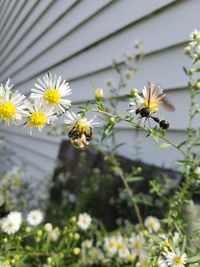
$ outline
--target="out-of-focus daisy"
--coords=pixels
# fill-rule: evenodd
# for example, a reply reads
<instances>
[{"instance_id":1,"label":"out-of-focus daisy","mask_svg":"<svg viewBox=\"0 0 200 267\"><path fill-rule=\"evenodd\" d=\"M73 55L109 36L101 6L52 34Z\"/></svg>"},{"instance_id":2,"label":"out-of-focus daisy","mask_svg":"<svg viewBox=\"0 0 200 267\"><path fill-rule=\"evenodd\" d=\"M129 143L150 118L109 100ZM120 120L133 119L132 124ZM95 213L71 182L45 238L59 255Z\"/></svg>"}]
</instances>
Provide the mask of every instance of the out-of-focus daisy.
<instances>
[{"instance_id":1,"label":"out-of-focus daisy","mask_svg":"<svg viewBox=\"0 0 200 267\"><path fill-rule=\"evenodd\" d=\"M141 255L140 254L139 261L136 265L138 267L151 267L151 265L150 258L148 254L145 253Z\"/></svg>"},{"instance_id":2,"label":"out-of-focus daisy","mask_svg":"<svg viewBox=\"0 0 200 267\"><path fill-rule=\"evenodd\" d=\"M56 113L60 113L65 112L65 110L69 108L71 104L70 100L65 98L72 94L71 90L69 86L69 83L64 80L62 80L61 76L57 77L56 75L51 75L53 74L49 73L45 75L44 75L42 79L38 79L38 83L34 84L36 88L31 89L32 92L30 97L34 99L41 99L47 104L55 108L56 112Z\"/></svg>"},{"instance_id":3,"label":"out-of-focus daisy","mask_svg":"<svg viewBox=\"0 0 200 267\"><path fill-rule=\"evenodd\" d=\"M7 124L9 125L14 124L19 124L22 120L23 117L27 115L26 107L25 102L25 96L21 94L17 91L13 92L11 90L13 86L14 85L10 85L10 80L8 79L5 85L1 84L0 89L0 120L2 120Z\"/></svg>"},{"instance_id":4,"label":"out-of-focus daisy","mask_svg":"<svg viewBox=\"0 0 200 267\"><path fill-rule=\"evenodd\" d=\"M79 113L77 116L74 112L66 112L66 118L64 121L68 128L69 126L70 128L69 137L72 143L75 147L80 149L84 149L88 146L90 141L92 137L92 130L93 126L98 124L98 123L93 121L95 117L90 120L89 120L85 117L82 118Z\"/></svg>"},{"instance_id":5,"label":"out-of-focus daisy","mask_svg":"<svg viewBox=\"0 0 200 267\"><path fill-rule=\"evenodd\" d=\"M83 214L79 214L77 223L78 227L82 229L83 230L87 230L90 226L92 222L92 218L86 213L81 213Z\"/></svg>"},{"instance_id":6,"label":"out-of-focus daisy","mask_svg":"<svg viewBox=\"0 0 200 267\"><path fill-rule=\"evenodd\" d=\"M178 250L174 251L176 252L169 252L165 254L164 254L166 258L166 260L169 266L174 267L184 267L186 263L187 257L186 253L182 253Z\"/></svg>"},{"instance_id":7,"label":"out-of-focus daisy","mask_svg":"<svg viewBox=\"0 0 200 267\"><path fill-rule=\"evenodd\" d=\"M60 231L58 227L57 227L53 229L49 232L48 233L49 237L51 241L56 242L58 239L60 235Z\"/></svg>"},{"instance_id":8,"label":"out-of-focus daisy","mask_svg":"<svg viewBox=\"0 0 200 267\"><path fill-rule=\"evenodd\" d=\"M22 217L20 212L11 212L6 216L8 217L3 218L3 220L1 222L1 227L2 231L10 235L10 234L14 234L15 233L18 231L19 231L22 221Z\"/></svg>"},{"instance_id":9,"label":"out-of-focus daisy","mask_svg":"<svg viewBox=\"0 0 200 267\"><path fill-rule=\"evenodd\" d=\"M84 240L81 245L82 248L84 249L88 249L92 247L93 241L91 240Z\"/></svg>"},{"instance_id":10,"label":"out-of-focus daisy","mask_svg":"<svg viewBox=\"0 0 200 267\"><path fill-rule=\"evenodd\" d=\"M27 100L26 105L28 110L28 114L24 121L24 124L30 128L30 133L32 133L32 129L36 128L37 129L40 131L48 124L56 119L57 117L55 114L54 109L53 107L49 107L41 102L40 100L37 100L32 103L28 101Z\"/></svg>"},{"instance_id":11,"label":"out-of-focus daisy","mask_svg":"<svg viewBox=\"0 0 200 267\"><path fill-rule=\"evenodd\" d=\"M158 267L167 267L168 266L166 261L165 261L163 257L160 256L158 259L158 263L157 261L158 265Z\"/></svg>"},{"instance_id":12,"label":"out-of-focus daisy","mask_svg":"<svg viewBox=\"0 0 200 267\"><path fill-rule=\"evenodd\" d=\"M35 210L33 210L28 213L27 217L27 221L30 225L35 226L36 226L42 223L42 222L44 218L43 212L41 210L37 209Z\"/></svg>"},{"instance_id":13,"label":"out-of-focus daisy","mask_svg":"<svg viewBox=\"0 0 200 267\"><path fill-rule=\"evenodd\" d=\"M150 233L157 232L160 228L160 223L159 221L156 217L150 216L146 218L144 223L146 228L147 228Z\"/></svg>"},{"instance_id":14,"label":"out-of-focus daisy","mask_svg":"<svg viewBox=\"0 0 200 267\"><path fill-rule=\"evenodd\" d=\"M137 236L133 235L129 240L129 245L130 249L134 251L137 255L141 253L142 253L143 249L144 249L145 241L143 237L141 236Z\"/></svg>"},{"instance_id":15,"label":"out-of-focus daisy","mask_svg":"<svg viewBox=\"0 0 200 267\"><path fill-rule=\"evenodd\" d=\"M117 251L118 250L118 246L117 242L116 237L112 236L110 237L105 237L104 242L104 249L108 255L108 256L113 257Z\"/></svg>"},{"instance_id":16,"label":"out-of-focus daisy","mask_svg":"<svg viewBox=\"0 0 200 267\"><path fill-rule=\"evenodd\" d=\"M99 248L93 247L89 250L88 255L90 260L89 260L91 264L93 264L101 262L101 261L104 257L103 253L102 252Z\"/></svg>"}]
</instances>

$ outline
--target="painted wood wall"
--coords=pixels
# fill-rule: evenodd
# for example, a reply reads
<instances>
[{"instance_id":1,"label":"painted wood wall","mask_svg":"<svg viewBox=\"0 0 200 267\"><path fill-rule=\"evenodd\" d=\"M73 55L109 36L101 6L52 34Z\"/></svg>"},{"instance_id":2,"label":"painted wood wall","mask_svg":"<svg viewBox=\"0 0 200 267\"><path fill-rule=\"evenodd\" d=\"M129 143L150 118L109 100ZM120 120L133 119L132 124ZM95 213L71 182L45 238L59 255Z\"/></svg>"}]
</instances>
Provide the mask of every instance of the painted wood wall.
<instances>
[{"instance_id":1,"label":"painted wood wall","mask_svg":"<svg viewBox=\"0 0 200 267\"><path fill-rule=\"evenodd\" d=\"M0 0L0 81L4 82L9 76L20 91L27 94L37 78L47 71L51 71L64 77L70 82L73 90L72 101L76 103L92 99L93 91L89 80L93 80L98 87L105 88L105 81L114 75L111 65L113 57L122 62L124 51L129 51L134 40L139 39L144 42L144 49L146 56L140 65L140 72L132 77L124 94L132 87L142 88L147 81L152 80L158 83L168 91L169 100L176 105L176 113L166 113L165 115L172 124L168 134L176 143L184 138L187 122L188 95L186 87L187 79L181 68L190 64L182 52L191 31L200 26L200 0L112 0ZM40 177L52 171L56 159L61 138L54 138L48 137L44 134L34 133L31 137L26 131L19 128L12 128L4 127L0 130L5 134L8 145L18 154L14 157L17 161L21 160L26 163L31 173L35 176ZM177 154L174 149L168 149L158 150L150 139L146 138L142 131L136 140L134 130L125 124L119 124L117 138L120 143L128 140L128 144L119 149L121 154L134 158L136 153L134 146L136 142L141 144L141 158L146 162L173 168ZM119 109L126 108L125 103L119 103ZM106 95L110 94L106 90Z\"/></svg>"}]
</instances>

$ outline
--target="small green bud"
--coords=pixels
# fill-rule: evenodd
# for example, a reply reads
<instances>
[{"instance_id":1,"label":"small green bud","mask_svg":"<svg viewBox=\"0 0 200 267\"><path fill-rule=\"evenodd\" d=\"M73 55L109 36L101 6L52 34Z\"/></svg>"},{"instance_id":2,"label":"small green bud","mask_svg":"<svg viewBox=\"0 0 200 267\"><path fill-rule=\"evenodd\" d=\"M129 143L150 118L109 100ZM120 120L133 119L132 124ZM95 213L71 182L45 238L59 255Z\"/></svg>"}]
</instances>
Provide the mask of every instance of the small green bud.
<instances>
[{"instance_id":1,"label":"small green bud","mask_svg":"<svg viewBox=\"0 0 200 267\"><path fill-rule=\"evenodd\" d=\"M111 87L112 86L112 82L108 80L107 82L106 80L106 85L107 87Z\"/></svg>"},{"instance_id":2,"label":"small green bud","mask_svg":"<svg viewBox=\"0 0 200 267\"><path fill-rule=\"evenodd\" d=\"M191 47L190 46L186 46L184 49L184 53L187 55L190 55L191 51Z\"/></svg>"},{"instance_id":3,"label":"small green bud","mask_svg":"<svg viewBox=\"0 0 200 267\"><path fill-rule=\"evenodd\" d=\"M79 233L75 233L74 236L74 237L75 240L79 240L80 238L80 234Z\"/></svg>"},{"instance_id":4,"label":"small green bud","mask_svg":"<svg viewBox=\"0 0 200 267\"><path fill-rule=\"evenodd\" d=\"M110 117L109 120L109 124L114 125L116 123L116 119L114 117Z\"/></svg>"},{"instance_id":5,"label":"small green bud","mask_svg":"<svg viewBox=\"0 0 200 267\"><path fill-rule=\"evenodd\" d=\"M99 88L97 90L96 88L95 94L95 98L97 101L101 101L103 98L103 89Z\"/></svg>"},{"instance_id":6,"label":"small green bud","mask_svg":"<svg viewBox=\"0 0 200 267\"><path fill-rule=\"evenodd\" d=\"M77 247L73 249L73 254L77 256L80 254L80 248Z\"/></svg>"},{"instance_id":7,"label":"small green bud","mask_svg":"<svg viewBox=\"0 0 200 267\"><path fill-rule=\"evenodd\" d=\"M43 233L42 230L38 230L36 234L37 234L38 237L41 237Z\"/></svg>"},{"instance_id":8,"label":"small green bud","mask_svg":"<svg viewBox=\"0 0 200 267\"><path fill-rule=\"evenodd\" d=\"M47 258L47 263L50 264L52 263L52 258L50 257Z\"/></svg>"},{"instance_id":9,"label":"small green bud","mask_svg":"<svg viewBox=\"0 0 200 267\"><path fill-rule=\"evenodd\" d=\"M74 216L70 218L70 220L72 223L76 223L77 222L77 218L78 217Z\"/></svg>"},{"instance_id":10,"label":"small green bud","mask_svg":"<svg viewBox=\"0 0 200 267\"><path fill-rule=\"evenodd\" d=\"M3 243L8 243L8 239L6 238L4 238L3 241Z\"/></svg>"},{"instance_id":11,"label":"small green bud","mask_svg":"<svg viewBox=\"0 0 200 267\"><path fill-rule=\"evenodd\" d=\"M30 233L31 231L31 227L26 227L25 230L26 233Z\"/></svg>"},{"instance_id":12,"label":"small green bud","mask_svg":"<svg viewBox=\"0 0 200 267\"><path fill-rule=\"evenodd\" d=\"M199 80L196 84L196 88L199 89L200 89L200 82Z\"/></svg>"},{"instance_id":13,"label":"small green bud","mask_svg":"<svg viewBox=\"0 0 200 267\"><path fill-rule=\"evenodd\" d=\"M138 93L138 89L136 88L132 88L130 92L130 94L131 98L135 98L136 97Z\"/></svg>"}]
</instances>

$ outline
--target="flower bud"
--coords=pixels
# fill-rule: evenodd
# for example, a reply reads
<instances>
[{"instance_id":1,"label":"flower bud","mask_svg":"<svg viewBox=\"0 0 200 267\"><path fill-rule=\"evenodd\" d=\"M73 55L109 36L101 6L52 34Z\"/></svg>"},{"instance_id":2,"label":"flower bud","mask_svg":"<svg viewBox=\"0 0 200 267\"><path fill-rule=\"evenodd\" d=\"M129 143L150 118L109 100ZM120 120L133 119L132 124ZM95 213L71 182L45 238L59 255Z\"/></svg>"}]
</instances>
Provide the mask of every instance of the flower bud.
<instances>
[{"instance_id":1,"label":"flower bud","mask_svg":"<svg viewBox=\"0 0 200 267\"><path fill-rule=\"evenodd\" d=\"M52 259L53 258L49 257L47 259L48 264L51 264L52 263Z\"/></svg>"},{"instance_id":2,"label":"flower bud","mask_svg":"<svg viewBox=\"0 0 200 267\"><path fill-rule=\"evenodd\" d=\"M107 87L111 87L112 86L112 82L108 80L107 82L106 80L106 85Z\"/></svg>"},{"instance_id":3,"label":"flower bud","mask_svg":"<svg viewBox=\"0 0 200 267\"><path fill-rule=\"evenodd\" d=\"M97 90L96 88L95 94L95 98L97 101L101 101L103 98L103 89L99 88Z\"/></svg>"},{"instance_id":4,"label":"flower bud","mask_svg":"<svg viewBox=\"0 0 200 267\"><path fill-rule=\"evenodd\" d=\"M74 236L74 237L75 240L79 240L80 238L80 234L79 233L75 233Z\"/></svg>"},{"instance_id":5,"label":"flower bud","mask_svg":"<svg viewBox=\"0 0 200 267\"><path fill-rule=\"evenodd\" d=\"M53 228L53 227L51 223L46 223L44 226L44 228L47 232L51 232Z\"/></svg>"},{"instance_id":6,"label":"flower bud","mask_svg":"<svg viewBox=\"0 0 200 267\"><path fill-rule=\"evenodd\" d=\"M75 249L74 247L73 254L77 256L78 255L80 254L80 248L76 247Z\"/></svg>"},{"instance_id":7,"label":"flower bud","mask_svg":"<svg viewBox=\"0 0 200 267\"><path fill-rule=\"evenodd\" d=\"M3 243L8 243L8 239L6 238L4 238L3 241Z\"/></svg>"},{"instance_id":8,"label":"flower bud","mask_svg":"<svg viewBox=\"0 0 200 267\"><path fill-rule=\"evenodd\" d=\"M17 262L20 258L19 255L15 255L14 258Z\"/></svg>"},{"instance_id":9,"label":"flower bud","mask_svg":"<svg viewBox=\"0 0 200 267\"><path fill-rule=\"evenodd\" d=\"M36 234L37 234L38 237L41 237L42 235L42 230L38 230Z\"/></svg>"},{"instance_id":10,"label":"flower bud","mask_svg":"<svg viewBox=\"0 0 200 267\"><path fill-rule=\"evenodd\" d=\"M136 88L132 88L130 92L130 94L131 98L135 98L136 97L138 93L138 89Z\"/></svg>"},{"instance_id":11,"label":"flower bud","mask_svg":"<svg viewBox=\"0 0 200 267\"><path fill-rule=\"evenodd\" d=\"M31 227L26 227L25 230L26 233L30 233L31 231Z\"/></svg>"},{"instance_id":12,"label":"flower bud","mask_svg":"<svg viewBox=\"0 0 200 267\"><path fill-rule=\"evenodd\" d=\"M70 218L70 220L72 223L76 223L77 219L77 218L78 217L74 216Z\"/></svg>"},{"instance_id":13,"label":"flower bud","mask_svg":"<svg viewBox=\"0 0 200 267\"><path fill-rule=\"evenodd\" d=\"M196 84L196 88L199 89L200 89L200 82L199 80Z\"/></svg>"},{"instance_id":14,"label":"flower bud","mask_svg":"<svg viewBox=\"0 0 200 267\"><path fill-rule=\"evenodd\" d=\"M116 123L116 119L114 117L110 117L109 120L109 124L114 125Z\"/></svg>"},{"instance_id":15,"label":"flower bud","mask_svg":"<svg viewBox=\"0 0 200 267\"><path fill-rule=\"evenodd\" d=\"M190 46L186 46L184 49L184 53L187 55L190 55L191 51L191 47Z\"/></svg>"},{"instance_id":16,"label":"flower bud","mask_svg":"<svg viewBox=\"0 0 200 267\"><path fill-rule=\"evenodd\" d=\"M132 72L129 70L127 70L124 75L127 80L130 80L132 76Z\"/></svg>"}]
</instances>

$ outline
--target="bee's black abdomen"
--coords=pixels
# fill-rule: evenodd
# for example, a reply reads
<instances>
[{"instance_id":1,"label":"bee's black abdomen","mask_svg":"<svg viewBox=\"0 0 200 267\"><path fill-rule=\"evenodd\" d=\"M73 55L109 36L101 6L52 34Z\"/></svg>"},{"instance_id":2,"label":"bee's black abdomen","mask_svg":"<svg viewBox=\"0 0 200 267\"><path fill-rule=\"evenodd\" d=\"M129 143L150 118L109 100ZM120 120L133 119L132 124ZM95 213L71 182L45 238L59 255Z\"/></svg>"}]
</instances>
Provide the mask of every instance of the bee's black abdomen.
<instances>
[{"instance_id":1,"label":"bee's black abdomen","mask_svg":"<svg viewBox=\"0 0 200 267\"><path fill-rule=\"evenodd\" d=\"M166 120L161 120L159 123L160 127L163 129L167 130L169 127L169 122Z\"/></svg>"},{"instance_id":2,"label":"bee's black abdomen","mask_svg":"<svg viewBox=\"0 0 200 267\"><path fill-rule=\"evenodd\" d=\"M150 115L150 109L148 108L144 108L146 107L140 109L140 113L141 117L149 117Z\"/></svg>"}]
</instances>

